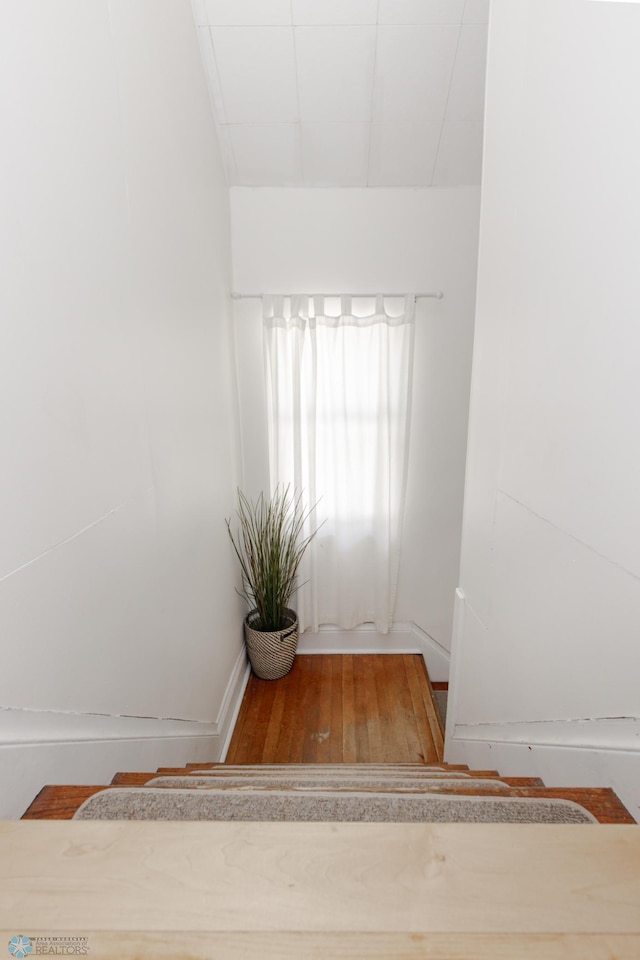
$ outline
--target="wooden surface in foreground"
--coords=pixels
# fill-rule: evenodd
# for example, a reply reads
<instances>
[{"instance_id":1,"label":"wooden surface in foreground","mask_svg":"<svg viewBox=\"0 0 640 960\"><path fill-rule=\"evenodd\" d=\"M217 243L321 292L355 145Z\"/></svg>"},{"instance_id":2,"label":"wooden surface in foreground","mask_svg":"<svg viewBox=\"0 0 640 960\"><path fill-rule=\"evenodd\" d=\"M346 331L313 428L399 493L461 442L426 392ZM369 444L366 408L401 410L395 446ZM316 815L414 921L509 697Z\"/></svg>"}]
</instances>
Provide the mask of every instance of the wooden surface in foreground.
<instances>
[{"instance_id":1,"label":"wooden surface in foreground","mask_svg":"<svg viewBox=\"0 0 640 960\"><path fill-rule=\"evenodd\" d=\"M197 960L637 960L640 956L640 935L592 934L441 934L319 933L225 932L213 934L194 932L171 933L80 931L86 938L91 960ZM0 931L0 944L14 935L13 930ZM31 931L35 935L55 935L48 931Z\"/></svg>"},{"instance_id":2,"label":"wooden surface in foreground","mask_svg":"<svg viewBox=\"0 0 640 960\"><path fill-rule=\"evenodd\" d=\"M606 959L640 957L640 830L635 826L532 826L496 825L172 823L7 821L0 824L0 929L9 934L89 935L90 957L213 957L217 958L384 957L477 960Z\"/></svg>"},{"instance_id":3,"label":"wooden surface in foreground","mask_svg":"<svg viewBox=\"0 0 640 960\"><path fill-rule=\"evenodd\" d=\"M438 762L443 756L443 734L423 659L419 654L358 655L297 655L290 674L278 681L261 680L251 674L227 755L228 763Z\"/></svg>"}]
</instances>

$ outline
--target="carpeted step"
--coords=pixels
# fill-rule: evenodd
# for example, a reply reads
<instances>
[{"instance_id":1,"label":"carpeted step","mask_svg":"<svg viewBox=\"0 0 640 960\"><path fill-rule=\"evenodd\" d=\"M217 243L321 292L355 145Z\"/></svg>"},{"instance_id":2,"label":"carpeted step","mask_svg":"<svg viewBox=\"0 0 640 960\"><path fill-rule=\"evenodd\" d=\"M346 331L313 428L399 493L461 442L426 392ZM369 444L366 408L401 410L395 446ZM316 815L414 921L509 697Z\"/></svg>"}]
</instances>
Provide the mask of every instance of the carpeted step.
<instances>
[{"instance_id":1,"label":"carpeted step","mask_svg":"<svg viewBox=\"0 0 640 960\"><path fill-rule=\"evenodd\" d=\"M339 776L368 777L373 775L383 777L399 776L419 780L453 777L465 778L467 777L501 779L496 770L466 771L427 769L403 769L399 767L386 767L363 769L354 768L328 767L317 769L310 767L288 767L277 768L264 765L262 769L256 767L245 769L241 767L214 770L206 769L189 769L187 776L207 776L217 779L222 779L233 776L249 779L255 776L276 776L301 775L314 777L320 780L328 776Z\"/></svg>"},{"instance_id":2,"label":"carpeted step","mask_svg":"<svg viewBox=\"0 0 640 960\"><path fill-rule=\"evenodd\" d=\"M328 766L320 768L297 766L279 767L264 765L261 767L231 767L217 770L192 768L188 770L187 775L194 776L207 776L212 779L225 779L231 777L239 777L247 780L257 776L265 777L270 776L307 776L319 779L330 776L368 777L372 776L389 777L399 776L420 779L444 778L454 776L463 778L469 776L468 771L454 771L432 768L426 770L405 768L392 766L384 767L352 768L339 766Z\"/></svg>"},{"instance_id":3,"label":"carpeted step","mask_svg":"<svg viewBox=\"0 0 640 960\"><path fill-rule=\"evenodd\" d=\"M226 763L212 764L205 763L199 764L187 764L185 768L188 772L204 770L223 773L231 771L258 772L262 770L316 770L321 772L335 769L361 771L381 770L422 771L434 771L445 772L452 768L443 763L433 764L409 763L400 763L392 762L390 763L267 763L245 764L230 764ZM161 773L161 768L157 771ZM469 768L465 767L465 771Z\"/></svg>"},{"instance_id":4,"label":"carpeted step","mask_svg":"<svg viewBox=\"0 0 640 960\"><path fill-rule=\"evenodd\" d=\"M522 787L512 786L509 791L509 796L536 799L567 799L585 807L601 823L635 824L634 820L611 788ZM48 785L43 788L23 815L25 819L71 819L84 801L92 795L110 789L104 785L84 786L64 786ZM481 789L471 790L470 796L486 795ZM457 788L455 793L462 794L462 788Z\"/></svg>"},{"instance_id":5,"label":"carpeted step","mask_svg":"<svg viewBox=\"0 0 640 960\"><path fill-rule=\"evenodd\" d=\"M443 731L446 729L446 721L448 701L448 690L439 690L432 690L432 696L441 724Z\"/></svg>"},{"instance_id":6,"label":"carpeted step","mask_svg":"<svg viewBox=\"0 0 640 960\"><path fill-rule=\"evenodd\" d=\"M449 765L443 762L429 764L409 762L344 763L317 763L313 762L279 763L267 763L260 762L247 764L213 763L187 764L184 769L188 772L205 770L224 771L230 769L253 769L258 770L262 767L282 769L292 768L299 769L307 767L322 770L338 768L359 770L364 769L412 769L426 771L454 771L465 772L469 769L467 765ZM158 768L158 773L163 773L166 768Z\"/></svg>"},{"instance_id":7,"label":"carpeted step","mask_svg":"<svg viewBox=\"0 0 640 960\"><path fill-rule=\"evenodd\" d=\"M498 791L507 791L510 787L501 780L445 777L416 778L384 777L336 777L330 774L323 778L299 776L279 776L243 778L239 777L221 778L192 775L185 777L158 777L147 782L146 786L170 789L196 789L226 791L235 790L250 791L255 790L281 791L285 790L304 791L360 791L417 793L452 792L458 788L468 791L475 789Z\"/></svg>"},{"instance_id":8,"label":"carpeted step","mask_svg":"<svg viewBox=\"0 0 640 960\"><path fill-rule=\"evenodd\" d=\"M226 782L230 780L247 783L256 778L265 779L280 779L303 777L320 783L329 778L346 778L356 781L373 777L381 779L399 777L419 782L453 778L458 779L469 779L469 774L465 771L433 771L423 774L380 770L356 771L328 769L322 772L307 770L298 771L276 770L257 771L249 773L238 772L220 773L204 770L191 770L186 773L181 769L170 773L143 773L135 775L151 779L159 776L166 777L196 777L205 778L212 782ZM125 782L126 773L116 773L111 783ZM502 779L496 776L488 779Z\"/></svg>"},{"instance_id":9,"label":"carpeted step","mask_svg":"<svg viewBox=\"0 0 640 960\"><path fill-rule=\"evenodd\" d=\"M158 772L117 772L111 780L111 785L135 785L142 786L159 777ZM544 787L544 783L540 778L532 777L499 777L500 781L511 787ZM174 773L161 775L171 777L185 777L184 770L179 770ZM467 777L462 777L461 773L455 771L449 776L458 779L467 779ZM217 783L226 782L227 778L209 778L207 774L203 775ZM196 772L190 772L185 776L189 779L200 776ZM322 783L324 778L315 778ZM442 777L428 779L442 779ZM484 778L472 778L476 779L486 779Z\"/></svg>"},{"instance_id":10,"label":"carpeted step","mask_svg":"<svg viewBox=\"0 0 640 960\"><path fill-rule=\"evenodd\" d=\"M176 790L125 787L105 789L87 799L73 817L80 820L210 820L299 822L436 822L503 823L560 823L597 824L596 818L577 803L565 800L504 797L480 797L358 793L294 793L290 791L273 791L267 792Z\"/></svg>"},{"instance_id":11,"label":"carpeted step","mask_svg":"<svg viewBox=\"0 0 640 960\"><path fill-rule=\"evenodd\" d=\"M237 765L227 764L195 766L186 768L187 775L228 776L237 776L305 774L324 777L328 774L344 775L348 774L357 776L373 774L387 776L465 776L469 775L499 778L498 772L494 770L476 771L469 771L467 767L459 769L455 766L394 763L380 764L245 764ZM158 768L158 776L178 772L174 769L170 771L165 768Z\"/></svg>"}]
</instances>

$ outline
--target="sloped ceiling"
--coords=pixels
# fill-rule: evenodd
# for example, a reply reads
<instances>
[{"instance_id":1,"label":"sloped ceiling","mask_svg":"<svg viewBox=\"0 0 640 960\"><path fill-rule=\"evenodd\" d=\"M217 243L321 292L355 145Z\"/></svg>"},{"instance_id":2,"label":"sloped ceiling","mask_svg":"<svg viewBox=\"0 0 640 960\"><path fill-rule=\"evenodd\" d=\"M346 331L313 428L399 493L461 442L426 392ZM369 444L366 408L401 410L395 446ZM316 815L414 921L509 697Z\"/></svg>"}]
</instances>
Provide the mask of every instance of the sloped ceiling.
<instances>
[{"instance_id":1,"label":"sloped ceiling","mask_svg":"<svg viewBox=\"0 0 640 960\"><path fill-rule=\"evenodd\" d=\"M194 11L229 185L251 186L418 187L480 184L487 31L489 0L194 0Z\"/></svg>"}]
</instances>

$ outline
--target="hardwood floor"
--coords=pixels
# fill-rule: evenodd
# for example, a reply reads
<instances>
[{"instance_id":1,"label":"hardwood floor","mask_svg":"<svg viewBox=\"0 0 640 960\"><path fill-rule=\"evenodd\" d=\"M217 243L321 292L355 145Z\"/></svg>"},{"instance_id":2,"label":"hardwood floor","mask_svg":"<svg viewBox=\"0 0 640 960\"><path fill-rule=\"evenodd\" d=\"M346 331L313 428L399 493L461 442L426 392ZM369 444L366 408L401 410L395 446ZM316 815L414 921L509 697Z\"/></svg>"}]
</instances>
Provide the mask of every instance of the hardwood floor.
<instances>
[{"instance_id":1,"label":"hardwood floor","mask_svg":"<svg viewBox=\"0 0 640 960\"><path fill-rule=\"evenodd\" d=\"M226 759L228 763L436 762L443 759L443 736L422 656L415 655L298 655L291 672L279 681L261 680L252 675L248 684Z\"/></svg>"}]
</instances>

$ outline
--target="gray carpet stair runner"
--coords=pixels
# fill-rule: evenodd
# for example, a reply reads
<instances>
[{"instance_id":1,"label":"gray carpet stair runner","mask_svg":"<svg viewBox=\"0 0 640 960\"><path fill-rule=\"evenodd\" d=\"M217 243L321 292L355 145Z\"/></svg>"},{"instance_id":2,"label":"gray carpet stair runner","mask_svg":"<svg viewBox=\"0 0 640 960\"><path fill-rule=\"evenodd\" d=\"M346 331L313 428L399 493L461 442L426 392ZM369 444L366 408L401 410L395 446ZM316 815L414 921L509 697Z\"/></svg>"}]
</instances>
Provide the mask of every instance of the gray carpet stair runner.
<instances>
[{"instance_id":1,"label":"gray carpet stair runner","mask_svg":"<svg viewBox=\"0 0 640 960\"><path fill-rule=\"evenodd\" d=\"M221 764L201 768L197 765L187 765L188 772L200 775L223 776L256 775L302 773L321 776L328 773L368 775L374 772L381 772L386 775L391 774L401 775L417 774L423 776L451 776L454 771L463 775L468 775L468 769L460 770L453 766L429 765L417 763L358 763L321 764L287 763L283 764Z\"/></svg>"},{"instance_id":2,"label":"gray carpet stair runner","mask_svg":"<svg viewBox=\"0 0 640 960\"><path fill-rule=\"evenodd\" d=\"M505 791L510 788L503 781L486 778L480 779L439 777L419 778L360 776L335 777L328 774L321 778L301 775L282 776L226 777L189 776L181 777L159 777L147 782L146 787L219 790L254 790L333 791L386 791L423 793L450 792L455 788Z\"/></svg>"},{"instance_id":3,"label":"gray carpet stair runner","mask_svg":"<svg viewBox=\"0 0 640 960\"><path fill-rule=\"evenodd\" d=\"M565 800L546 800L505 797L438 796L432 794L410 795L388 792L378 793L315 791L311 793L297 793L290 791L219 791L173 790L150 788L113 788L101 792L88 799L75 814L75 819L124 820L189 820L343 822L420 822L597 823L596 819L578 804Z\"/></svg>"},{"instance_id":4,"label":"gray carpet stair runner","mask_svg":"<svg viewBox=\"0 0 640 960\"><path fill-rule=\"evenodd\" d=\"M174 775L153 776L145 785L107 788L88 798L74 815L76 819L123 820L193 820L379 822L565 823L582 824L597 823L596 818L577 802L557 798L512 796L509 783L482 772L416 764L364 764L308 765L300 764L239 766L222 764L207 768L194 767Z\"/></svg>"},{"instance_id":5,"label":"gray carpet stair runner","mask_svg":"<svg viewBox=\"0 0 640 960\"><path fill-rule=\"evenodd\" d=\"M448 699L448 690L434 690L432 691L434 703L438 712L441 721L442 729L444 730L446 726L446 722Z\"/></svg>"},{"instance_id":6,"label":"gray carpet stair runner","mask_svg":"<svg viewBox=\"0 0 640 960\"><path fill-rule=\"evenodd\" d=\"M386 779L392 777L431 779L458 777L467 779L469 775L466 771L459 771L415 765L372 765L348 766L344 764L321 766L291 764L286 766L257 765L247 766L244 770L241 766L231 767L224 771L219 768L207 769L194 768L189 770L189 776L203 776L227 779L232 776L238 778L303 776L318 779L322 779L335 774L341 777L354 777L359 778L380 775Z\"/></svg>"}]
</instances>

